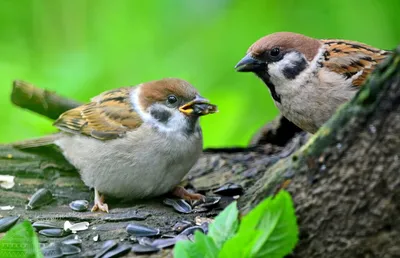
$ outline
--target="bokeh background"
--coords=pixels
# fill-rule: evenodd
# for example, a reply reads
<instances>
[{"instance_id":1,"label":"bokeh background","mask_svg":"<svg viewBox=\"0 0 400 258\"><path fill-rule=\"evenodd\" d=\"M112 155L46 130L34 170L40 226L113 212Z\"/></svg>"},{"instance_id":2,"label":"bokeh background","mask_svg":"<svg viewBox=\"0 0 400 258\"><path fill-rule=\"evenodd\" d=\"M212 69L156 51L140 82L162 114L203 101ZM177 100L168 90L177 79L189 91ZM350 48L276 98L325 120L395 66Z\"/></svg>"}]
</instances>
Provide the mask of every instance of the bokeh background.
<instances>
[{"instance_id":1,"label":"bokeh background","mask_svg":"<svg viewBox=\"0 0 400 258\"><path fill-rule=\"evenodd\" d=\"M206 147L246 145L254 132L278 113L265 86L254 75L236 73L232 67L243 57L250 44L264 35L278 31L292 31L319 38L341 38L361 41L383 49L393 49L400 41L400 0L377 1L373 0L350 1L346 0L306 1L280 0L116 0L1 0L0 6L0 142L3 143L47 134L55 131L50 120L12 106L9 99L13 79L22 79L72 98L83 101L105 90L166 77L179 77L189 81L198 88L203 95L219 105L220 113L202 119Z\"/></svg>"}]
</instances>

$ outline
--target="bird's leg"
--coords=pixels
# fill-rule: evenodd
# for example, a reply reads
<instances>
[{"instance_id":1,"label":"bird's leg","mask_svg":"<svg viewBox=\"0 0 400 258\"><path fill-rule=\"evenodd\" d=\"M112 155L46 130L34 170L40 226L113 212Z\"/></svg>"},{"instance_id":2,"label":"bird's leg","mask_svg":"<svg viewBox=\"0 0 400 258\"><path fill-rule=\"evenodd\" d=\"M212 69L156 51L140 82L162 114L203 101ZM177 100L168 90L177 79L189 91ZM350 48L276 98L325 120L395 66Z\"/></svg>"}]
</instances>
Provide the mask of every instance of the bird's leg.
<instances>
[{"instance_id":1,"label":"bird's leg","mask_svg":"<svg viewBox=\"0 0 400 258\"><path fill-rule=\"evenodd\" d=\"M182 198L182 199L190 201L195 200L204 200L205 198L206 197L200 194L192 193L191 193L186 190L183 186L179 186L178 184L172 191L172 195L176 196L177 197Z\"/></svg>"},{"instance_id":2,"label":"bird's leg","mask_svg":"<svg viewBox=\"0 0 400 258\"><path fill-rule=\"evenodd\" d=\"M94 205L91 210L93 212L94 212L98 210L109 213L108 212L108 206L105 202L104 204L104 195L99 193L95 187L94 194L95 192Z\"/></svg>"}]
</instances>

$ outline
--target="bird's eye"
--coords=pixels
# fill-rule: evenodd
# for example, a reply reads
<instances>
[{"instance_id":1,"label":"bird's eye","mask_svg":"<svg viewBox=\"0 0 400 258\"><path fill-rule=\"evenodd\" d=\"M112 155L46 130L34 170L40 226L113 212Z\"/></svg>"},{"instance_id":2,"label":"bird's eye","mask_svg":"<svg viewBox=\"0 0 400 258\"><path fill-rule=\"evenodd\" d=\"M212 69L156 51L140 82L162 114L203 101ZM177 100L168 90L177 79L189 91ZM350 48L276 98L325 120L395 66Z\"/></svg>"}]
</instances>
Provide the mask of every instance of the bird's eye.
<instances>
[{"instance_id":1,"label":"bird's eye","mask_svg":"<svg viewBox=\"0 0 400 258\"><path fill-rule=\"evenodd\" d=\"M278 48L274 48L270 51L270 55L275 57L279 55L280 53L280 49Z\"/></svg>"},{"instance_id":2,"label":"bird's eye","mask_svg":"<svg viewBox=\"0 0 400 258\"><path fill-rule=\"evenodd\" d=\"M167 101L169 104L173 104L177 102L177 97L174 95L170 95L167 97Z\"/></svg>"}]
</instances>

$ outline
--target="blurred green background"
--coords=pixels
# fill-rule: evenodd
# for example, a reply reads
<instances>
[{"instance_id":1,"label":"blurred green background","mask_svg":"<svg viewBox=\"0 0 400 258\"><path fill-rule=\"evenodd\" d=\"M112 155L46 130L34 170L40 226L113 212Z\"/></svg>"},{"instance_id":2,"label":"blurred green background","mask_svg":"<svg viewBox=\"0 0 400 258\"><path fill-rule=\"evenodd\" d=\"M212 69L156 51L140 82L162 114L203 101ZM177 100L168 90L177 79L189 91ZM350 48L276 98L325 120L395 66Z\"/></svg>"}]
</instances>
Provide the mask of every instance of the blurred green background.
<instances>
[{"instance_id":1,"label":"blurred green background","mask_svg":"<svg viewBox=\"0 0 400 258\"><path fill-rule=\"evenodd\" d=\"M273 119L278 113L265 86L254 75L236 73L233 67L242 58L250 44L264 35L278 31L292 31L319 38L341 38L361 41L380 48L392 49L400 42L400 0L379 1L373 0L356 1L340 0L331 1L259 0L153 0L144 1L126 0L17 0L1 0L0 5L0 142L3 143L47 134L55 131L50 120L12 106L9 99L13 79L22 79L72 98L83 101L105 90L166 77L179 77L187 80L197 87L203 95L219 106L220 113L202 119L206 147L242 145L247 144L252 134L267 121Z\"/></svg>"}]
</instances>

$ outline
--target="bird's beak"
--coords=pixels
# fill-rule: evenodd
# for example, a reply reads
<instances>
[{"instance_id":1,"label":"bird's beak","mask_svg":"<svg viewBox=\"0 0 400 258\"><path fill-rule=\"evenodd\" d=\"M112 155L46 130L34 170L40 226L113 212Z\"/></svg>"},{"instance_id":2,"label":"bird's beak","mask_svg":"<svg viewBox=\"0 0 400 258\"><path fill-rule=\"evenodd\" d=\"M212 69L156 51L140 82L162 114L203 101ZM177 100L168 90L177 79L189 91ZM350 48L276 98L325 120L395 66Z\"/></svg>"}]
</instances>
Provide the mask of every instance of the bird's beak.
<instances>
[{"instance_id":1,"label":"bird's beak","mask_svg":"<svg viewBox=\"0 0 400 258\"><path fill-rule=\"evenodd\" d=\"M212 104L206 99L200 96L196 95L195 99L179 107L179 111L189 116L191 115L200 116L214 113L218 112L217 106Z\"/></svg>"},{"instance_id":2,"label":"bird's beak","mask_svg":"<svg viewBox=\"0 0 400 258\"><path fill-rule=\"evenodd\" d=\"M235 67L236 71L241 72L252 72L258 70L266 65L265 64L265 63L252 57L250 53L244 57L244 58L239 61Z\"/></svg>"}]
</instances>

